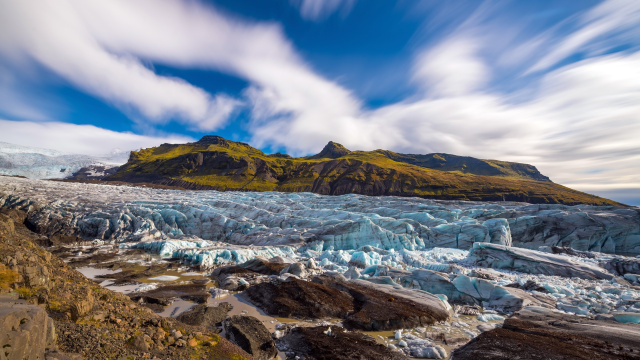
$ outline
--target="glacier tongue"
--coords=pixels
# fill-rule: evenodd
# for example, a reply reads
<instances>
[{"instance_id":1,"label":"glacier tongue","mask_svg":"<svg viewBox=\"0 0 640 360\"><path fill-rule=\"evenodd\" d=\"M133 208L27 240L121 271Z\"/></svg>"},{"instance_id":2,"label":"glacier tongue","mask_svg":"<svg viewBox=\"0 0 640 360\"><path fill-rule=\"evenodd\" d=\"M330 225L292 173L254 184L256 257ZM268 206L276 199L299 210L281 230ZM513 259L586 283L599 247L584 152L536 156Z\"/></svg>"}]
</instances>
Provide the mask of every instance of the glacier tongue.
<instances>
[{"instance_id":1,"label":"glacier tongue","mask_svg":"<svg viewBox=\"0 0 640 360\"><path fill-rule=\"evenodd\" d=\"M138 187L53 182L0 176L0 207L26 210L28 227L47 235L78 236L87 240L111 243L121 248L137 248L166 257L181 259L186 264L206 268L243 263L257 257L290 259L307 267L285 272L282 276L302 276L306 273L336 272L350 278L432 293L442 299L510 312L529 304L551 306L576 314L640 313L640 293L626 282L640 282L637 259L614 254L640 255L640 209L633 208L464 202L392 197L370 197L358 195L326 196L308 193L263 193L161 190ZM559 246L582 251L571 254L548 254ZM535 289L525 289L532 282Z\"/></svg>"},{"instance_id":2,"label":"glacier tongue","mask_svg":"<svg viewBox=\"0 0 640 360\"><path fill-rule=\"evenodd\" d=\"M640 210L636 208L550 205L533 205L513 203L494 204L454 201L439 201L415 198L377 197L350 195L332 197L306 193L254 193L203 191L198 192L149 189L118 186L52 182L3 177L0 181L0 206L30 210L29 220L39 227L53 231L67 227L77 227L76 235L89 239L99 239L123 242L193 238L246 246L293 246L315 251L357 250L366 245L375 248L413 251L439 247L470 249L474 243L487 243L536 249L541 246L569 246L577 250L615 253L640 254Z\"/></svg>"}]
</instances>

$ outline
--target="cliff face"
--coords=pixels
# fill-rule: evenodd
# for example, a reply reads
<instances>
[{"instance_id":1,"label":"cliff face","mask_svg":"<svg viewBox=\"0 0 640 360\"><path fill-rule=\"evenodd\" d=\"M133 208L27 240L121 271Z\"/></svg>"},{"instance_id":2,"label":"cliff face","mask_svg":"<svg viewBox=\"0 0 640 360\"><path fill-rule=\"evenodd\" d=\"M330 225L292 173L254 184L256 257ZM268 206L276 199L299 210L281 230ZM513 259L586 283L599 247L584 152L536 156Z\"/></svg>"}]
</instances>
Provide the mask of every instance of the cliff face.
<instances>
[{"instance_id":1,"label":"cliff face","mask_svg":"<svg viewBox=\"0 0 640 360\"><path fill-rule=\"evenodd\" d=\"M157 184L189 189L243 190L252 191L312 192L329 195L338 195L354 193L377 196L384 195L415 196L431 198L488 201L519 201L535 203L592 204L617 204L612 201L573 190L553 183L532 165L443 154L411 155L382 150L369 151L351 151L339 144L331 142L317 155L299 158L281 154L267 155L245 143L233 142L217 136L205 136L198 142L175 145L167 144L131 153L130 160L106 180Z\"/></svg>"}]
</instances>

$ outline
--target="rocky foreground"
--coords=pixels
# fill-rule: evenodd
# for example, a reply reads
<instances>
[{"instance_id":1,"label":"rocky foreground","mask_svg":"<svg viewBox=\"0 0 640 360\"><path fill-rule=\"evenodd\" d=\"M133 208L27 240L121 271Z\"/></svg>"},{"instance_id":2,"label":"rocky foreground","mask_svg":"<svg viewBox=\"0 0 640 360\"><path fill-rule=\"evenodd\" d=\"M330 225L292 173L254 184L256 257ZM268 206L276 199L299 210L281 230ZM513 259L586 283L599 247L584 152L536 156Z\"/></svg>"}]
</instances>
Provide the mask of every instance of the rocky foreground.
<instances>
[{"instance_id":1,"label":"rocky foreground","mask_svg":"<svg viewBox=\"0 0 640 360\"><path fill-rule=\"evenodd\" d=\"M515 203L495 204L354 196L326 197L311 194L190 192L3 178L0 189L2 282L12 307L30 306L49 317L34 314L31 318L44 319L39 329L50 358L75 355L87 358L184 358L389 359L423 358L434 359L640 359L640 256L640 214L638 209L584 206L544 206ZM99 271L92 282L72 268L88 273ZM126 293L114 293L103 286Z\"/></svg>"},{"instance_id":2,"label":"rocky foreground","mask_svg":"<svg viewBox=\"0 0 640 360\"><path fill-rule=\"evenodd\" d=\"M24 226L25 214L17 211L1 211L0 216L0 291L6 295L0 295L0 342L2 350L1 359L117 359L124 358L147 359L251 359L250 355L210 330L188 325L171 318L162 318L146 307L140 306L124 295L110 291L89 280L59 259L35 244L49 241L46 237L33 233Z\"/></svg>"}]
</instances>

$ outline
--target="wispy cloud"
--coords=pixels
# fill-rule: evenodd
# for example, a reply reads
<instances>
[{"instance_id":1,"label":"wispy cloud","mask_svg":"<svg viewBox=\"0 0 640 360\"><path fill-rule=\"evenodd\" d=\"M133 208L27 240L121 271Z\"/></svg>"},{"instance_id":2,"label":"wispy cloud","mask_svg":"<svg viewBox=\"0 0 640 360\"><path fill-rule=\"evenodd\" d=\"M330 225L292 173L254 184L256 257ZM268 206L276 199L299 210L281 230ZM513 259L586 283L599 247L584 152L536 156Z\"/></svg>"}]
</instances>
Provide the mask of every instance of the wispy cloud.
<instances>
[{"instance_id":1,"label":"wispy cloud","mask_svg":"<svg viewBox=\"0 0 640 360\"><path fill-rule=\"evenodd\" d=\"M222 127L239 107L248 108L251 114L249 132L253 145L282 148L299 155L319 151L328 140L336 140L353 149L385 148L412 153L441 152L533 163L559 183L577 184L586 190L609 188L612 183L624 183L626 188L640 189L640 118L640 76L635 76L640 68L640 6L633 1L608 0L586 12L567 19L561 24L543 32L524 31L524 25L494 16L492 6L484 5L459 26L415 51L413 68L406 69L418 89L414 95L402 101L372 110L348 89L314 71L287 38L279 24L235 19L197 1L58 0L20 1L0 0L0 54L17 72L30 70L22 64L32 61L51 70L70 83L156 125L174 118L193 129L207 131ZM212 94L180 79L157 75L146 63L164 64L181 68L215 69L247 80L250 84L237 99L225 94ZM317 21L338 11L349 12L354 1L300 1L295 2L304 18ZM507 70L520 89L505 94L494 86ZM122 134L92 127L90 132L111 139ZM145 146L158 139L124 136ZM566 59L579 51L581 60L568 65ZM625 51L612 53L612 47L626 44ZM32 131L48 131L30 123ZM55 123L55 129L63 129L63 124Z\"/></svg>"},{"instance_id":2,"label":"wispy cloud","mask_svg":"<svg viewBox=\"0 0 640 360\"><path fill-rule=\"evenodd\" d=\"M325 19L332 14L337 12L345 15L349 13L357 0L290 0L291 3L299 9L301 17L307 20L319 21Z\"/></svg>"},{"instance_id":3,"label":"wispy cloud","mask_svg":"<svg viewBox=\"0 0 640 360\"><path fill-rule=\"evenodd\" d=\"M98 156L105 155L114 150L124 151L135 150L142 148L157 146L163 143L183 143L195 140L189 137L179 135L159 136L146 136L138 135L127 132L117 132L90 125L78 125L60 122L49 122L13 121L0 119L0 141L29 147L51 149L70 154L82 154Z\"/></svg>"}]
</instances>

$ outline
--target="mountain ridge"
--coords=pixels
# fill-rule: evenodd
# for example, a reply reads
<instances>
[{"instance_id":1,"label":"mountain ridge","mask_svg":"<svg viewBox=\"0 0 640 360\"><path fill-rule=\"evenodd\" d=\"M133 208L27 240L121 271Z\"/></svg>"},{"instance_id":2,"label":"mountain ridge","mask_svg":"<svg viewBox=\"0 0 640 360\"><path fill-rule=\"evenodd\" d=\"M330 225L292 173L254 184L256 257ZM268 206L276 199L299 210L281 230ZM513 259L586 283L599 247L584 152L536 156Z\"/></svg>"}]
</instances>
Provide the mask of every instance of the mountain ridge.
<instances>
[{"instance_id":1,"label":"mountain ridge","mask_svg":"<svg viewBox=\"0 0 640 360\"><path fill-rule=\"evenodd\" d=\"M377 196L382 195L411 196L452 200L505 201L517 201L540 203L622 205L613 201L584 193L554 183L533 165L494 160L483 160L470 157L439 153L421 155L396 153L388 150L352 151L338 143L330 142L316 155L295 158L285 154L266 154L246 143L232 141L219 136L207 135L196 142L181 144L163 144L157 147L131 152L128 162L105 180L166 185L188 189L305 192L333 195L354 193Z\"/></svg>"}]
</instances>

